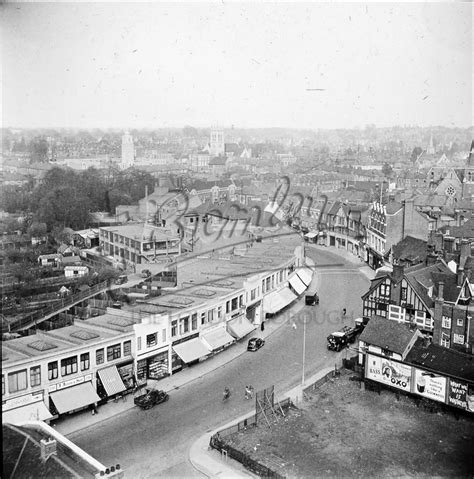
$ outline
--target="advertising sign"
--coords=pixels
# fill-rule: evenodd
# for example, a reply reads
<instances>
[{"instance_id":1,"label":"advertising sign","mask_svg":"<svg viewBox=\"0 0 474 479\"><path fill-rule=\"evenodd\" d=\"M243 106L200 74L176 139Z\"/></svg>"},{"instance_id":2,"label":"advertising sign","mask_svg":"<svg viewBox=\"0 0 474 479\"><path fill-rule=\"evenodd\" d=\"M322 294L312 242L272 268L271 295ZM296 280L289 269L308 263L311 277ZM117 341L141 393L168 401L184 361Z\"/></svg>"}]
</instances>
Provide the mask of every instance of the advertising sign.
<instances>
[{"instance_id":1,"label":"advertising sign","mask_svg":"<svg viewBox=\"0 0 474 479\"><path fill-rule=\"evenodd\" d=\"M388 359L367 354L366 378L409 392L411 388L411 367Z\"/></svg>"},{"instance_id":2,"label":"advertising sign","mask_svg":"<svg viewBox=\"0 0 474 479\"><path fill-rule=\"evenodd\" d=\"M446 387L447 379L425 371L415 369L415 379L414 390L413 392L422 396L441 402L445 402L446 392Z\"/></svg>"},{"instance_id":3,"label":"advertising sign","mask_svg":"<svg viewBox=\"0 0 474 479\"><path fill-rule=\"evenodd\" d=\"M469 392L468 384L463 382L458 381L450 378L449 380L448 397L448 404L454 406L467 410L474 413L474 390Z\"/></svg>"}]
</instances>

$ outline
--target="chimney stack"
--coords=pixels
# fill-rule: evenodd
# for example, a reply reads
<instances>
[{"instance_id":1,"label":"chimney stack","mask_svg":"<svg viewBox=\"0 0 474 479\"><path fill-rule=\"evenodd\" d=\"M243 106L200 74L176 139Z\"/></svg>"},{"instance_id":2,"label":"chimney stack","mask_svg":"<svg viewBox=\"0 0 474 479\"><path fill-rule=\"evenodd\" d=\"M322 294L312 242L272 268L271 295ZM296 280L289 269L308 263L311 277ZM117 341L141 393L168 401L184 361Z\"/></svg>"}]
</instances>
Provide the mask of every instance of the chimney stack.
<instances>
[{"instance_id":1,"label":"chimney stack","mask_svg":"<svg viewBox=\"0 0 474 479\"><path fill-rule=\"evenodd\" d=\"M426 261L425 261L427 266L435 264L437 261L437 255L433 253L428 253L426 257Z\"/></svg>"},{"instance_id":2,"label":"chimney stack","mask_svg":"<svg viewBox=\"0 0 474 479\"><path fill-rule=\"evenodd\" d=\"M457 270L457 286L460 287L461 287L463 282L464 276L464 270L460 265Z\"/></svg>"},{"instance_id":3,"label":"chimney stack","mask_svg":"<svg viewBox=\"0 0 474 479\"><path fill-rule=\"evenodd\" d=\"M40 444L41 458L44 462L45 461L52 455L56 454L57 452L57 443L55 439L51 438L48 439L41 439Z\"/></svg>"},{"instance_id":4,"label":"chimney stack","mask_svg":"<svg viewBox=\"0 0 474 479\"><path fill-rule=\"evenodd\" d=\"M443 283L442 281L438 283L438 294L437 298L442 301L444 300L444 281Z\"/></svg>"},{"instance_id":5,"label":"chimney stack","mask_svg":"<svg viewBox=\"0 0 474 479\"><path fill-rule=\"evenodd\" d=\"M399 265L395 264L393 266L392 277L395 284L402 280L404 271L404 269L403 265Z\"/></svg>"},{"instance_id":6,"label":"chimney stack","mask_svg":"<svg viewBox=\"0 0 474 479\"><path fill-rule=\"evenodd\" d=\"M446 253L452 253L454 248L454 238L450 236L446 236L444 239L444 241L445 249Z\"/></svg>"},{"instance_id":7,"label":"chimney stack","mask_svg":"<svg viewBox=\"0 0 474 479\"><path fill-rule=\"evenodd\" d=\"M471 253L471 245L469 240L465 239L464 238L461 242L460 247L460 257L463 258L467 258Z\"/></svg>"}]
</instances>

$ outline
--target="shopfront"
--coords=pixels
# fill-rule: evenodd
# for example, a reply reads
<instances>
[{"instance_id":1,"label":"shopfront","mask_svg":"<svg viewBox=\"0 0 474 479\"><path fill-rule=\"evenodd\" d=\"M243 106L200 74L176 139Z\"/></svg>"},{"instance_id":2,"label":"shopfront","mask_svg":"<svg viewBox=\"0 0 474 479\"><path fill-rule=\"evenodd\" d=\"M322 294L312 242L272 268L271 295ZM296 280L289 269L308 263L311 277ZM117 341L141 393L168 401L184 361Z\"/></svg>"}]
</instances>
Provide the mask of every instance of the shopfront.
<instances>
[{"instance_id":1,"label":"shopfront","mask_svg":"<svg viewBox=\"0 0 474 479\"><path fill-rule=\"evenodd\" d=\"M113 365L97 371L97 390L98 394L102 399L107 398L113 397L124 392L127 389L118 371L117 366Z\"/></svg>"},{"instance_id":2,"label":"shopfront","mask_svg":"<svg viewBox=\"0 0 474 479\"><path fill-rule=\"evenodd\" d=\"M173 373L181 369L186 365L191 365L197 363L200 359L205 358L210 355L211 351L209 347L199 338L199 334L198 333L191 336L173 342L172 349L173 349L172 356L172 365L177 369L173 369Z\"/></svg>"},{"instance_id":3,"label":"shopfront","mask_svg":"<svg viewBox=\"0 0 474 479\"><path fill-rule=\"evenodd\" d=\"M44 402L44 397L43 392L26 395L8 400L2 403L2 423L18 424L25 421L30 421L34 420L39 421L47 421L53 417L49 410Z\"/></svg>"},{"instance_id":4,"label":"shopfront","mask_svg":"<svg viewBox=\"0 0 474 479\"><path fill-rule=\"evenodd\" d=\"M101 398L97 394L92 382L92 373L85 376L56 384L49 387L49 408L52 414L61 414L70 413L88 407L93 404L99 402Z\"/></svg>"},{"instance_id":5,"label":"shopfront","mask_svg":"<svg viewBox=\"0 0 474 479\"><path fill-rule=\"evenodd\" d=\"M146 358L142 357L137 360L137 372L136 377L138 386L146 384L147 380L150 379L158 380L170 375L169 360L169 349L167 345L150 354Z\"/></svg>"}]
</instances>

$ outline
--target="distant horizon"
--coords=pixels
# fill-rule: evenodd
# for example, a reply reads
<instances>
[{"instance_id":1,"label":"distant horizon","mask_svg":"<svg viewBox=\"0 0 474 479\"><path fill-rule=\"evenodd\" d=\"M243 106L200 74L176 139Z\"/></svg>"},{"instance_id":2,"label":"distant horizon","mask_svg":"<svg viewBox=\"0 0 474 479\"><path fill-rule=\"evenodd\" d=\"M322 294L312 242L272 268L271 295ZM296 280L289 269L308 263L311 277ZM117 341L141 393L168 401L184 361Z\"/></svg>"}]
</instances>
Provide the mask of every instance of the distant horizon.
<instances>
[{"instance_id":1,"label":"distant horizon","mask_svg":"<svg viewBox=\"0 0 474 479\"><path fill-rule=\"evenodd\" d=\"M45 130L49 129L58 130L115 130L120 131L143 130L158 130L162 129L181 130L187 127L191 128L200 129L211 130L215 128L223 130L282 130L311 131L358 130L362 131L368 128L374 128L378 130L398 128L405 129L411 128L428 129L435 129L439 128L452 129L460 129L465 130L474 129L474 124L469 126L437 125L403 125L395 124L387 126L368 125L351 127L318 128L296 127L270 126L241 126L237 125L216 127L211 125L204 126L189 124L184 124L179 126L132 126L124 127L108 126L109 127L90 126L2 126L1 130Z\"/></svg>"}]
</instances>

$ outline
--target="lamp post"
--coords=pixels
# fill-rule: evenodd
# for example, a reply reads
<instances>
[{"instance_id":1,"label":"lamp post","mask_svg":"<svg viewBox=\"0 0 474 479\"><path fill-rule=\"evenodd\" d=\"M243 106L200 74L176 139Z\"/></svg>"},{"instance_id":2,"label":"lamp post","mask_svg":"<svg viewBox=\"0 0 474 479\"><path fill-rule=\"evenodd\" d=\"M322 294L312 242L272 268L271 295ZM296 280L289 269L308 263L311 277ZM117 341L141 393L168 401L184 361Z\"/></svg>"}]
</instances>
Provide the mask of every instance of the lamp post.
<instances>
[{"instance_id":1,"label":"lamp post","mask_svg":"<svg viewBox=\"0 0 474 479\"><path fill-rule=\"evenodd\" d=\"M303 349L302 368L302 387L304 386L305 378L305 353L306 333L306 319L304 316L303 321Z\"/></svg>"}]
</instances>

